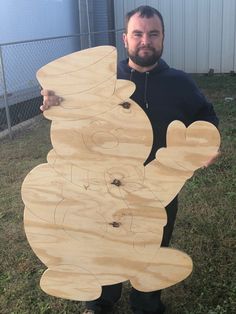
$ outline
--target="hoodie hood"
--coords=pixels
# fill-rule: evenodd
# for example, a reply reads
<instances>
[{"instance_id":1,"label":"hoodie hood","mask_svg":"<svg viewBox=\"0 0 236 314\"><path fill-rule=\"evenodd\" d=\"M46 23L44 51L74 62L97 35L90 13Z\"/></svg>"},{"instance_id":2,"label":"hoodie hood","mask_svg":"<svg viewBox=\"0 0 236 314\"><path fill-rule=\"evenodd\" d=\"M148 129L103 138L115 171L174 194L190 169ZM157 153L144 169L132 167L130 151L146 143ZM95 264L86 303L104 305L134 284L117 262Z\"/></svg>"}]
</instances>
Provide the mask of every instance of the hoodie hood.
<instances>
[{"instance_id":1,"label":"hoodie hood","mask_svg":"<svg viewBox=\"0 0 236 314\"><path fill-rule=\"evenodd\" d=\"M128 65L128 59L126 59L119 62L118 67L118 79L126 77L126 79L129 79L130 75L134 72L141 74L139 75L143 75L146 73L153 74L162 72L169 69L169 67L167 63L162 59L160 59L158 63L155 68L154 67L151 71L145 72L139 72L135 70Z\"/></svg>"},{"instance_id":2,"label":"hoodie hood","mask_svg":"<svg viewBox=\"0 0 236 314\"><path fill-rule=\"evenodd\" d=\"M149 86L149 80L151 80L153 76L159 75L161 73L169 69L169 67L166 62L162 59L160 59L157 65L152 70L144 72L140 72L132 68L128 65L128 59L125 59L118 64L118 79L121 78L126 79L132 81L136 84L140 85L140 89L138 90L142 90L142 99L141 104L139 100L139 104L145 109L149 109L149 99L148 94ZM136 98L134 93L134 101L135 99ZM140 97L139 95L139 99L140 101Z\"/></svg>"},{"instance_id":3,"label":"hoodie hood","mask_svg":"<svg viewBox=\"0 0 236 314\"><path fill-rule=\"evenodd\" d=\"M180 70L170 68L164 60L160 59L156 67L149 72L139 72L129 67L127 59L119 62L117 70L117 78L122 79L129 80L135 83L136 87L135 92L129 97L133 100L142 108L147 115L152 125L154 138L152 150L147 162L151 161L155 156L155 152L161 147L166 146L166 131L169 124L175 120L180 120L187 126L197 120L208 121L216 125L218 124L218 120L216 116L211 103L209 103L188 74Z\"/></svg>"}]
</instances>

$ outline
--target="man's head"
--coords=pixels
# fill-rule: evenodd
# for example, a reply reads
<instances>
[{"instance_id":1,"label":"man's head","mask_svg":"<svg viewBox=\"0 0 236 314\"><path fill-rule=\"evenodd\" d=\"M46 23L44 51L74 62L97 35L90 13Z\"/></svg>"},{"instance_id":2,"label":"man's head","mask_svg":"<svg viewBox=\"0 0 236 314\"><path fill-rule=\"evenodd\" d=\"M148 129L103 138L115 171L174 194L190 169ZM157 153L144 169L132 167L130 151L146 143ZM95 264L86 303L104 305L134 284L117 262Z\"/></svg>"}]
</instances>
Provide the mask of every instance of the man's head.
<instances>
[{"instance_id":1,"label":"man's head","mask_svg":"<svg viewBox=\"0 0 236 314\"><path fill-rule=\"evenodd\" d=\"M126 18L126 31L123 35L124 44L127 49L128 54L129 58L129 65L136 69L141 71L150 69L156 65L162 54L163 49L164 31L164 24L162 16L159 11L149 6L141 6L127 13Z\"/></svg>"}]
</instances>

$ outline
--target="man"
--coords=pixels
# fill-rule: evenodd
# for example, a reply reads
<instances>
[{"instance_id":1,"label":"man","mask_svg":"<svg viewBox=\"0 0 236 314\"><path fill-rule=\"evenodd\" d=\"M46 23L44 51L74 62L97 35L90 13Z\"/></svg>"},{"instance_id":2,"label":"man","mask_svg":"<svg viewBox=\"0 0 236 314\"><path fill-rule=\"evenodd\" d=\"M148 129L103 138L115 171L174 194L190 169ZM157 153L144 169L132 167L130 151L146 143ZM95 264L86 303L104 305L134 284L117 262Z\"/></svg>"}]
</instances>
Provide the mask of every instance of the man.
<instances>
[{"instance_id":1,"label":"man","mask_svg":"<svg viewBox=\"0 0 236 314\"><path fill-rule=\"evenodd\" d=\"M130 80L136 84L136 89L131 98L143 108L149 118L153 128L154 134L154 143L150 154L144 164L145 165L155 158L156 150L165 145L166 130L170 122L174 120L180 120L187 126L193 122L199 120L209 121L217 126L218 121L213 108L206 100L194 83L184 72L172 69L161 58L163 50L163 44L165 32L163 19L159 11L149 6L141 6L126 15L126 28L123 37L124 42L128 55L128 59L120 62L118 66L118 78ZM133 313L140 314L157 314L164 313L165 308L160 299L160 291L149 292L143 293L132 288L130 298L131 306ZM98 300L87 302L85 313L90 314L105 313L112 309L115 302L119 299L121 294L122 284L103 287L102 294ZM162 246L168 246L171 238L177 211L177 196L166 208L168 220L167 224L164 229L164 233L162 242ZM44 110L53 105L59 104L61 99L55 95L52 91L43 90L44 102L40 109ZM207 166L212 163L217 156L213 156L206 165Z\"/></svg>"}]
</instances>

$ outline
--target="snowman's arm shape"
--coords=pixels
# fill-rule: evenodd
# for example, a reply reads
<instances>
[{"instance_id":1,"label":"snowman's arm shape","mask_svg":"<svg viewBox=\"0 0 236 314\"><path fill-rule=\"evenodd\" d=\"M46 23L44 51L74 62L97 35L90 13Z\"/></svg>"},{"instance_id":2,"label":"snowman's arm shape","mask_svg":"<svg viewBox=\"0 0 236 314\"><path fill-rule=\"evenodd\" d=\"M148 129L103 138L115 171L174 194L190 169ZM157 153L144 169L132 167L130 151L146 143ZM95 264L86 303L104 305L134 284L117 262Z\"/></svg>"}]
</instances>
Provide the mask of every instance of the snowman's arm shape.
<instances>
[{"instance_id":1,"label":"snowman's arm shape","mask_svg":"<svg viewBox=\"0 0 236 314\"><path fill-rule=\"evenodd\" d=\"M192 123L187 129L181 121L173 121L169 126L167 132L167 147L157 151L156 158L154 161L147 165L145 170L146 178L146 184L155 194L156 187L161 187L162 191L157 194L163 206L168 205L173 198L177 195L187 180L192 177L192 176L196 170L204 166L205 162L212 158L218 152L220 144L220 136L216 127L209 122L199 121Z\"/></svg>"}]
</instances>

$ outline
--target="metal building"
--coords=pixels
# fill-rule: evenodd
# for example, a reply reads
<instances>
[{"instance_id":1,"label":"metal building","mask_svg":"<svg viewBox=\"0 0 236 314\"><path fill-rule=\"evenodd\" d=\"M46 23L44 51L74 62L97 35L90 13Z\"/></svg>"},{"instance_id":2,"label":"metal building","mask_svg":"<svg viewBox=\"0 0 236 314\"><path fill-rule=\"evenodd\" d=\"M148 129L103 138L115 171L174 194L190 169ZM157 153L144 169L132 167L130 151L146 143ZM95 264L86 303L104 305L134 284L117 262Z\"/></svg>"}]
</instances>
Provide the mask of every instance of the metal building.
<instances>
[{"instance_id":1,"label":"metal building","mask_svg":"<svg viewBox=\"0 0 236 314\"><path fill-rule=\"evenodd\" d=\"M33 97L39 93L39 90L36 81L35 75L37 70L45 64L61 56L80 49L79 41L77 37L68 37L70 34L79 34L78 11L78 5L77 0L68 1L64 0L59 2L51 1L39 1L30 3L26 0L18 2L13 0L7 1L0 1L0 108L4 106L3 96L4 92L8 94L8 105L11 105L20 100L22 101ZM55 40L44 41L43 38L55 38ZM56 39L59 35L62 38Z\"/></svg>"},{"instance_id":2,"label":"metal building","mask_svg":"<svg viewBox=\"0 0 236 314\"><path fill-rule=\"evenodd\" d=\"M98 1L90 0L78 0L79 8L80 33L81 33L81 49L85 48L92 47L100 45L105 45L109 44L111 45L115 45L115 34L114 27L115 29L114 6L114 0L96 0Z\"/></svg>"},{"instance_id":3,"label":"metal building","mask_svg":"<svg viewBox=\"0 0 236 314\"><path fill-rule=\"evenodd\" d=\"M115 23L115 28L119 29L123 27L125 13L130 10L140 5L146 4L157 8L162 14L164 19L166 32L165 35L164 51L163 58L172 66L178 68L190 73L205 73L214 68L214 73L227 73L231 71L236 71L236 0L148 0L144 1L136 0L120 0L114 1ZM120 58L125 57L125 53L121 39L121 34L117 33L117 44Z\"/></svg>"},{"instance_id":4,"label":"metal building","mask_svg":"<svg viewBox=\"0 0 236 314\"><path fill-rule=\"evenodd\" d=\"M165 37L163 57L169 65L183 70L190 73L207 73L211 68L216 73L228 73L232 71L236 72L236 0L107 0L53 0L35 1L23 0L19 1L13 0L1 0L0 5L0 130L7 128L11 134L11 126L28 119L39 111L39 88L35 73L43 65L63 55L68 54L74 51L100 45L113 45L117 47L119 59L127 57L122 40L125 13L140 5L147 4L156 8L163 14L165 25Z\"/></svg>"}]
</instances>

